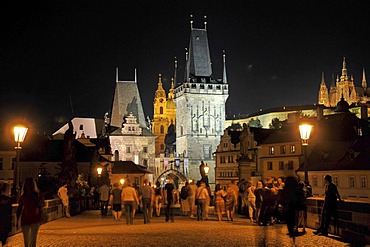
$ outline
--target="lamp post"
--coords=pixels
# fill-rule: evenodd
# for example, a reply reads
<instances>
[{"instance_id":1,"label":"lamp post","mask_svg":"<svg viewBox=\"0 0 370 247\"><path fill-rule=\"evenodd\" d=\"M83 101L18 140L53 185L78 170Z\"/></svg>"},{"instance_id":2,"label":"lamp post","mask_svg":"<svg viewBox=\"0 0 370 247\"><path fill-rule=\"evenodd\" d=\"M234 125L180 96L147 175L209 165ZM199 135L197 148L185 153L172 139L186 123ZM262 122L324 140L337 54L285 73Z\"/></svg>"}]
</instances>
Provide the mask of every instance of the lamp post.
<instances>
[{"instance_id":1,"label":"lamp post","mask_svg":"<svg viewBox=\"0 0 370 247\"><path fill-rule=\"evenodd\" d=\"M19 185L20 176L19 171L19 165L21 149L22 149L21 144L24 140L28 130L29 129L23 126L15 126L13 132L14 130L14 138L17 145L15 148L16 154L16 161L14 169L14 182L13 186L15 198L18 202L19 194L20 190Z\"/></svg>"},{"instance_id":2,"label":"lamp post","mask_svg":"<svg viewBox=\"0 0 370 247\"><path fill-rule=\"evenodd\" d=\"M102 167L98 167L97 170L98 175L99 187L101 183L101 176L103 168Z\"/></svg>"},{"instance_id":3,"label":"lamp post","mask_svg":"<svg viewBox=\"0 0 370 247\"><path fill-rule=\"evenodd\" d=\"M299 125L300 136L302 141L302 148L304 159L304 181L307 187L309 185L308 174L308 169L307 154L307 150L308 142L310 137L311 131L313 126L308 124L303 124Z\"/></svg>"},{"instance_id":4,"label":"lamp post","mask_svg":"<svg viewBox=\"0 0 370 247\"><path fill-rule=\"evenodd\" d=\"M204 170L205 178L204 179L205 181L203 182L206 182L207 187L209 183L208 179L208 175L210 167L209 167L207 163L206 163L203 168Z\"/></svg>"}]
</instances>

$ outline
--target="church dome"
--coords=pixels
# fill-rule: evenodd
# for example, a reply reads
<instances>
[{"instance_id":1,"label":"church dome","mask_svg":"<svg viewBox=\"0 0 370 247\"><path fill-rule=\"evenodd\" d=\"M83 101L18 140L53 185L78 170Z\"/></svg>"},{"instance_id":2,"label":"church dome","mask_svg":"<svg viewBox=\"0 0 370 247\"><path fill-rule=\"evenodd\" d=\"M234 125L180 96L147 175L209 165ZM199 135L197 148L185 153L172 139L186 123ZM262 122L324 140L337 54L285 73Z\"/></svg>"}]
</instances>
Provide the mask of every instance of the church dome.
<instances>
[{"instance_id":1,"label":"church dome","mask_svg":"<svg viewBox=\"0 0 370 247\"><path fill-rule=\"evenodd\" d=\"M344 100L343 95L341 99L337 104L336 109L333 111L338 112L349 112L349 105L347 101L345 101L345 98Z\"/></svg>"},{"instance_id":2,"label":"church dome","mask_svg":"<svg viewBox=\"0 0 370 247\"><path fill-rule=\"evenodd\" d=\"M172 99L168 99L166 103L166 108L169 109L176 109L176 106L173 100Z\"/></svg>"}]
</instances>

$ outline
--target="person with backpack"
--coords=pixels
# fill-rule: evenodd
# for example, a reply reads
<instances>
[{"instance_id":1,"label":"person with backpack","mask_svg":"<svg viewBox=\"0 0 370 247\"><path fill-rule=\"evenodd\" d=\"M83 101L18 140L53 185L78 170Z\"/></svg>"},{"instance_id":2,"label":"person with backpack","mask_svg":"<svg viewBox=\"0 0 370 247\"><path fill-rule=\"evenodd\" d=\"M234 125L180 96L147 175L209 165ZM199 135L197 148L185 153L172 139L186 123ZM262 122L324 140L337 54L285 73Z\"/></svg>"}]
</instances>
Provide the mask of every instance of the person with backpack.
<instances>
[{"instance_id":1,"label":"person with backpack","mask_svg":"<svg viewBox=\"0 0 370 247\"><path fill-rule=\"evenodd\" d=\"M181 204L181 208L182 216L188 216L189 210L190 212L190 208L187 198L188 200L189 194L189 183L187 182L184 184L186 185L181 188L180 196Z\"/></svg>"}]
</instances>

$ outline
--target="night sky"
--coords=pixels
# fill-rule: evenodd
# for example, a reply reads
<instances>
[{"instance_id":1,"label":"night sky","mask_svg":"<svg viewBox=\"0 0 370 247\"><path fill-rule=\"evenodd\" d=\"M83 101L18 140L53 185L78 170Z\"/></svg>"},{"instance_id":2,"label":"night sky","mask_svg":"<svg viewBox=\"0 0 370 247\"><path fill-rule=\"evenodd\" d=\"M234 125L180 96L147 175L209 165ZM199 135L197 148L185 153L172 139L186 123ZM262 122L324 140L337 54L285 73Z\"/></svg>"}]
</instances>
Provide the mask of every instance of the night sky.
<instances>
[{"instance_id":1,"label":"night sky","mask_svg":"<svg viewBox=\"0 0 370 247\"><path fill-rule=\"evenodd\" d=\"M134 80L134 68L138 69L138 84L143 103L145 115L152 118L153 110L152 104L159 74L163 74L164 89L168 91L173 73L174 56L178 57L178 75L181 82L184 72L185 49L189 43L190 32L189 15L194 14L194 27L203 28L203 16L207 15L207 26L214 78L222 78L222 50L226 49L229 95L226 108L228 116L252 113L258 110L287 105L302 105L316 103L322 71L329 86L332 74L341 74L342 56L346 56L348 72L354 75L356 85L361 86L362 67L366 68L370 85L370 8L366 1L217 1L120 1L116 0L84 1L35 1L28 1L2 1L0 13L1 22L0 67L0 128L22 119L35 130L53 132L60 121L64 123L74 116L103 118L104 113L110 110L115 86L115 67L119 67L119 80Z\"/></svg>"}]
</instances>

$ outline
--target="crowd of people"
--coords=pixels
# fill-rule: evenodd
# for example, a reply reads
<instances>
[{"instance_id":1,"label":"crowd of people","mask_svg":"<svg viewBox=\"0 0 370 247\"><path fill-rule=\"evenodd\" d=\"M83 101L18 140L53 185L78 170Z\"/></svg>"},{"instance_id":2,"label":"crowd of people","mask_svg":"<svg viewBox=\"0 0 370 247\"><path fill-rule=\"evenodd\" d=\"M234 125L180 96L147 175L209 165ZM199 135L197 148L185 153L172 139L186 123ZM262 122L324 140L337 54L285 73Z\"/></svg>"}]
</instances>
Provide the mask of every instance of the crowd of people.
<instances>
[{"instance_id":1,"label":"crowd of people","mask_svg":"<svg viewBox=\"0 0 370 247\"><path fill-rule=\"evenodd\" d=\"M313 195L309 186L293 177L288 177L286 179L270 177L263 181L257 181L256 185L251 181L242 180L235 184L235 180L223 188L217 184L213 193L207 181L200 180L196 183L187 181L180 191L169 178L163 186L158 180L153 187L146 178L142 186L135 186L129 180L121 187L116 182L111 190L107 184L95 189L94 197L95 209L101 209L101 216L107 216L110 208L115 221L120 221L124 211L127 225L132 225L137 211L142 211L144 224L149 224L153 215L160 218L162 206L164 205L166 222L174 222L174 208L179 207L183 216L200 221L208 220L209 214L209 206L214 205L214 212L218 221L222 221L225 214L227 221L233 221L236 213L245 214L249 219L251 224L267 226L286 222L289 234L294 238L302 226L302 233L306 233L307 219L307 209L306 198ZM37 233L41 222L44 199L33 178L26 178L18 203L16 228L21 223L25 246L36 246ZM332 182L331 176L325 175L325 197L320 226L314 234L327 236L331 217L336 216L338 206L336 200L342 201L337 188ZM2 223L0 230L1 243L5 245L7 236L11 230L11 199L4 195L5 188L1 187L0 206ZM64 216L70 218L67 183L58 189L58 195L62 201Z\"/></svg>"}]
</instances>

